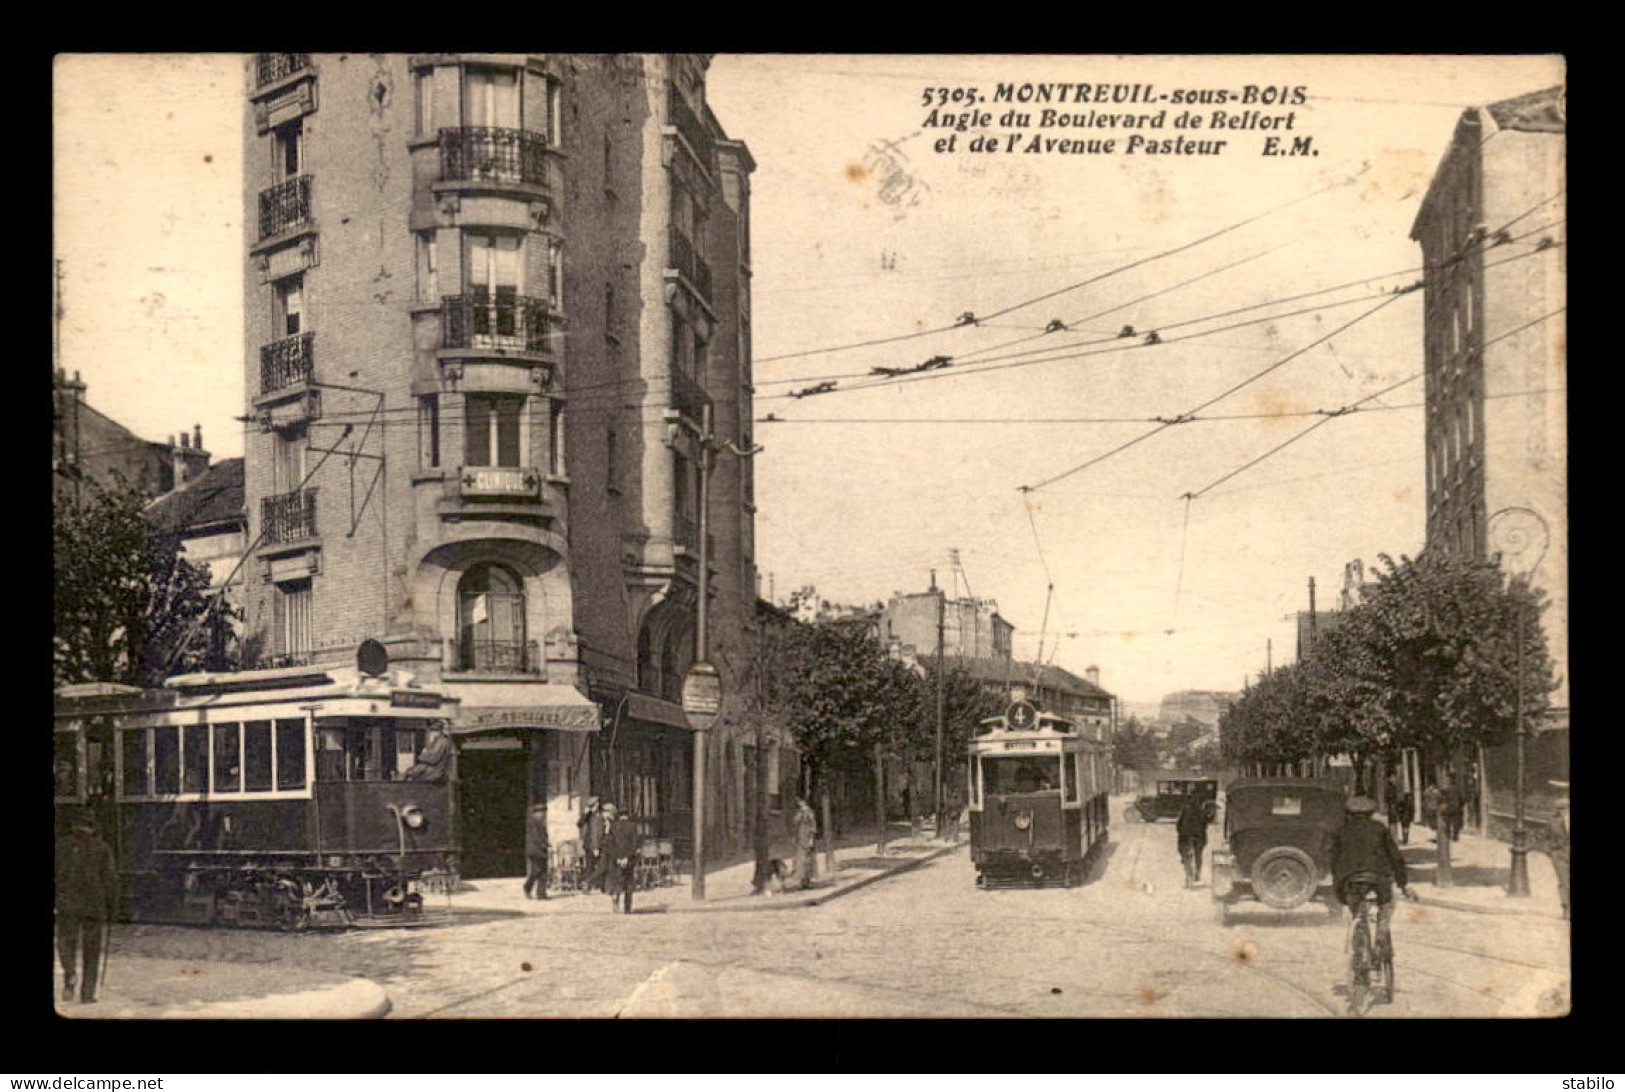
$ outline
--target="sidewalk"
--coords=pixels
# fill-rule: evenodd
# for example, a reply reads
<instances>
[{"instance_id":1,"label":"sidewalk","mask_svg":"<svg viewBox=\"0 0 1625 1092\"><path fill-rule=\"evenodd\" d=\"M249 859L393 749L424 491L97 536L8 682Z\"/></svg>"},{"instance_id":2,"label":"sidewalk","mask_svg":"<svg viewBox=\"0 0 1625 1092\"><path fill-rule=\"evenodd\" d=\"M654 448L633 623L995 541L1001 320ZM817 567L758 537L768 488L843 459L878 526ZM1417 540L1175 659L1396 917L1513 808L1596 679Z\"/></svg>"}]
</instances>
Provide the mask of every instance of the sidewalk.
<instances>
[{"instance_id":1,"label":"sidewalk","mask_svg":"<svg viewBox=\"0 0 1625 1092\"><path fill-rule=\"evenodd\" d=\"M367 979L338 976L274 964L231 964L202 960L190 961L114 956L94 1004L64 1002L56 992L56 1013L70 1019L372 1019L386 1016L391 1005L384 989ZM53 974L53 991L61 991L60 967Z\"/></svg>"},{"instance_id":2,"label":"sidewalk","mask_svg":"<svg viewBox=\"0 0 1625 1092\"><path fill-rule=\"evenodd\" d=\"M794 877L784 891L752 895L753 859L707 869L704 902L693 900L691 876L680 874L676 885L636 891L633 900L633 913L708 913L799 909L822 904L960 849L967 844L964 833L953 843L938 841L928 835L913 840L906 825L895 825L884 857L876 855L875 831L855 831L838 838L835 874L818 874L809 890L800 890ZM610 913L604 893L552 892L546 901L524 898L521 877L467 881L448 901L453 914L502 912L531 914ZM790 851L776 844L773 855L784 858ZM823 855L817 858L822 869Z\"/></svg>"},{"instance_id":3,"label":"sidewalk","mask_svg":"<svg viewBox=\"0 0 1625 1092\"><path fill-rule=\"evenodd\" d=\"M1563 919L1555 869L1546 853L1533 851L1527 854L1530 894L1527 898L1511 898L1506 892L1510 870L1510 845L1464 831L1450 847L1453 887L1439 887L1436 881L1436 846L1433 829L1419 824L1411 826L1409 843L1401 847L1411 876L1412 887L1423 903L1468 912L1517 915Z\"/></svg>"}]
</instances>

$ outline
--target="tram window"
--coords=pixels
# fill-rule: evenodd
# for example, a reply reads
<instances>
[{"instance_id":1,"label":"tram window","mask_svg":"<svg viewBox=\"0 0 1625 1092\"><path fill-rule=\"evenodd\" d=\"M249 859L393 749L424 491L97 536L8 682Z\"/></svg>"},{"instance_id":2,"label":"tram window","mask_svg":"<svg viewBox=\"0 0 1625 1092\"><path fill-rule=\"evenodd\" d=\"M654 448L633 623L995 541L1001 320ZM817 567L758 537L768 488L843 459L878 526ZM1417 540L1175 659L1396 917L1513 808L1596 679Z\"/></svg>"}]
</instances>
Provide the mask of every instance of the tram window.
<instances>
[{"instance_id":1,"label":"tram window","mask_svg":"<svg viewBox=\"0 0 1625 1092\"><path fill-rule=\"evenodd\" d=\"M78 793L79 772L78 767L78 734L70 731L58 731L54 737L55 795L59 797L76 797Z\"/></svg>"},{"instance_id":2,"label":"tram window","mask_svg":"<svg viewBox=\"0 0 1625 1092\"><path fill-rule=\"evenodd\" d=\"M213 790L218 793L236 793L242 790L242 774L240 724L234 722L214 725L213 768Z\"/></svg>"},{"instance_id":3,"label":"tram window","mask_svg":"<svg viewBox=\"0 0 1625 1092\"><path fill-rule=\"evenodd\" d=\"M149 781L147 759L147 743L149 732L145 729L121 731L122 757L122 792L123 796L142 797L149 795Z\"/></svg>"},{"instance_id":4,"label":"tram window","mask_svg":"<svg viewBox=\"0 0 1625 1092\"><path fill-rule=\"evenodd\" d=\"M302 789L305 785L306 755L305 750L305 721L297 719L280 719L275 722L276 744L276 789Z\"/></svg>"},{"instance_id":5,"label":"tram window","mask_svg":"<svg viewBox=\"0 0 1625 1092\"><path fill-rule=\"evenodd\" d=\"M1012 757L1001 757L984 759L985 792L993 794L1024 793L1053 790L1060 781L1058 756L1034 756Z\"/></svg>"},{"instance_id":6,"label":"tram window","mask_svg":"<svg viewBox=\"0 0 1625 1092\"><path fill-rule=\"evenodd\" d=\"M396 748L395 764L385 772L390 780L399 780L406 770L415 764L417 754L425 747L425 731L419 728L400 728L395 731Z\"/></svg>"},{"instance_id":7,"label":"tram window","mask_svg":"<svg viewBox=\"0 0 1625 1092\"><path fill-rule=\"evenodd\" d=\"M316 774L319 781L341 781L346 779L344 743L344 730L337 728L324 728L318 732L318 744Z\"/></svg>"},{"instance_id":8,"label":"tram window","mask_svg":"<svg viewBox=\"0 0 1625 1092\"><path fill-rule=\"evenodd\" d=\"M243 729L244 791L268 791L273 788L271 721L245 722Z\"/></svg>"},{"instance_id":9,"label":"tram window","mask_svg":"<svg viewBox=\"0 0 1625 1092\"><path fill-rule=\"evenodd\" d=\"M1069 802L1075 802L1079 799L1080 767L1077 760L1081 759L1082 755L1075 755L1071 770L1067 770L1062 764L1064 792L1064 799Z\"/></svg>"},{"instance_id":10,"label":"tram window","mask_svg":"<svg viewBox=\"0 0 1625 1092\"><path fill-rule=\"evenodd\" d=\"M153 728L154 778L154 795L172 795L179 792L180 770L179 729L172 725L161 725Z\"/></svg>"},{"instance_id":11,"label":"tram window","mask_svg":"<svg viewBox=\"0 0 1625 1092\"><path fill-rule=\"evenodd\" d=\"M351 754L350 779L373 781L386 780L382 740L383 731L377 727L351 728L348 733L347 746Z\"/></svg>"},{"instance_id":12,"label":"tram window","mask_svg":"<svg viewBox=\"0 0 1625 1092\"><path fill-rule=\"evenodd\" d=\"M209 741L207 725L188 725L183 727L183 748L182 791L188 793L206 793L208 789L209 759Z\"/></svg>"}]
</instances>

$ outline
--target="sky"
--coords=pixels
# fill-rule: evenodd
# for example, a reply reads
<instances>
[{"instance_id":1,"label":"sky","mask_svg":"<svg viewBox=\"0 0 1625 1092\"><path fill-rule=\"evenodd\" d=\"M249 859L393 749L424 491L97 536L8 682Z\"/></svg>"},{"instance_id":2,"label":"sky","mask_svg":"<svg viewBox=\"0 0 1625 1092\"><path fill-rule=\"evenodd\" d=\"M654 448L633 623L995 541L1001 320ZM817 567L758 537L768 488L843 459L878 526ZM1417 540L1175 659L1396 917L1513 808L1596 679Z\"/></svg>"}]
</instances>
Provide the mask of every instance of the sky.
<instances>
[{"instance_id":1,"label":"sky","mask_svg":"<svg viewBox=\"0 0 1625 1092\"><path fill-rule=\"evenodd\" d=\"M990 599L1016 628L1016 653L1079 671L1098 665L1105 688L1134 703L1185 688L1235 690L1267 665L1290 662L1311 576L1321 609L1334 606L1347 561L1417 553L1425 533L1420 292L1398 293L1421 275L1409 228L1462 109L1562 83L1562 60L1548 57L1052 57L722 54L712 60L707 93L714 113L755 158L751 211L758 561L764 593L780 601L803 585L838 603L870 604L938 582L952 592ZM216 459L242 454L240 59L221 55L64 56L55 73L55 248L64 273L60 363L85 378L90 403L153 440L199 424ZM1155 151L1177 140L1227 142L1216 155ZM1037 84L1068 87L1067 102L1015 102ZM1560 219L1561 201L1532 213L1521 229ZM943 356L947 365L885 379L872 369L911 369Z\"/></svg>"}]
</instances>

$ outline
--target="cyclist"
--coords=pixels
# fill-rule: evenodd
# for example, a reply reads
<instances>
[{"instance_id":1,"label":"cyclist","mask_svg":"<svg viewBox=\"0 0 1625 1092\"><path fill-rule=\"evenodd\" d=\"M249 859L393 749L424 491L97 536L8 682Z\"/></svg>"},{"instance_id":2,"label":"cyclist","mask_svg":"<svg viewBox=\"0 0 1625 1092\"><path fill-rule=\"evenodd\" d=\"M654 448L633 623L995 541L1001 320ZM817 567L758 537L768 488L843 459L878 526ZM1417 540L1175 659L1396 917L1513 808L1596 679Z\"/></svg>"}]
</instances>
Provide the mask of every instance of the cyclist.
<instances>
[{"instance_id":1,"label":"cyclist","mask_svg":"<svg viewBox=\"0 0 1625 1092\"><path fill-rule=\"evenodd\" d=\"M1407 869L1402 855L1387 826L1375 820L1376 802L1368 797L1356 795L1347 800L1343 824L1332 836L1330 851L1331 868L1336 896L1354 915L1358 908L1349 891L1351 879L1367 879L1375 884L1378 896L1377 943L1379 952L1392 955L1390 924L1394 912L1393 887L1397 883L1407 900L1417 897L1409 890Z\"/></svg>"}]
</instances>

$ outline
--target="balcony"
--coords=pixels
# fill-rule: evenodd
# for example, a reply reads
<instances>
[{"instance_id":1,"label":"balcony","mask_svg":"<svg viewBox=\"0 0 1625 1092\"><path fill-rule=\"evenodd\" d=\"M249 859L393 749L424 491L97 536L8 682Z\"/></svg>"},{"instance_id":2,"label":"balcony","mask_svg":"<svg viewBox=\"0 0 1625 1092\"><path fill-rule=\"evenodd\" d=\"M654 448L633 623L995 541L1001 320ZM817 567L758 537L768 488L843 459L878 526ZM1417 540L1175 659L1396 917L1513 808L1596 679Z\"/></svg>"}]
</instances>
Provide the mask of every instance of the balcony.
<instances>
[{"instance_id":1,"label":"balcony","mask_svg":"<svg viewBox=\"0 0 1625 1092\"><path fill-rule=\"evenodd\" d=\"M309 67L309 53L258 53L256 61L256 86L261 88L284 79Z\"/></svg>"},{"instance_id":2,"label":"balcony","mask_svg":"<svg viewBox=\"0 0 1625 1092\"><path fill-rule=\"evenodd\" d=\"M705 389L692 377L674 369L671 374L671 386L670 407L684 417L698 425L703 419L703 407L712 401Z\"/></svg>"},{"instance_id":3,"label":"balcony","mask_svg":"<svg viewBox=\"0 0 1625 1092\"><path fill-rule=\"evenodd\" d=\"M687 549L697 554L699 538L697 520L682 514L674 514L673 519L673 540L676 545Z\"/></svg>"},{"instance_id":4,"label":"balcony","mask_svg":"<svg viewBox=\"0 0 1625 1092\"><path fill-rule=\"evenodd\" d=\"M546 355L550 349L550 336L554 319L545 301L531 297L477 295L444 297L442 301L442 347L446 349L488 349Z\"/></svg>"},{"instance_id":5,"label":"balcony","mask_svg":"<svg viewBox=\"0 0 1625 1092\"><path fill-rule=\"evenodd\" d=\"M303 333L261 346L261 394L266 395L297 385L307 384L313 379L313 333Z\"/></svg>"},{"instance_id":6,"label":"balcony","mask_svg":"<svg viewBox=\"0 0 1625 1092\"><path fill-rule=\"evenodd\" d=\"M259 194L259 236L263 241L309 222L311 210L311 175L297 175L263 191Z\"/></svg>"},{"instance_id":7,"label":"balcony","mask_svg":"<svg viewBox=\"0 0 1625 1092\"><path fill-rule=\"evenodd\" d=\"M544 134L521 129L494 127L463 127L440 129L441 181L516 184L546 188L549 184L548 144Z\"/></svg>"},{"instance_id":8,"label":"balcony","mask_svg":"<svg viewBox=\"0 0 1625 1092\"><path fill-rule=\"evenodd\" d=\"M543 674L544 663L538 652L537 642L531 641L505 641L465 638L456 643L456 669L460 671L520 674L538 676Z\"/></svg>"},{"instance_id":9,"label":"balcony","mask_svg":"<svg viewBox=\"0 0 1625 1092\"><path fill-rule=\"evenodd\" d=\"M458 475L455 482L457 494L465 498L486 497L501 499L539 499L543 477L538 469L529 467L487 467L465 466Z\"/></svg>"},{"instance_id":10,"label":"balcony","mask_svg":"<svg viewBox=\"0 0 1625 1092\"><path fill-rule=\"evenodd\" d=\"M268 544L295 542L316 537L316 489L310 488L262 498L262 517L263 541Z\"/></svg>"},{"instance_id":11,"label":"balcony","mask_svg":"<svg viewBox=\"0 0 1625 1092\"><path fill-rule=\"evenodd\" d=\"M708 129L687 103L679 91L674 86L669 92L669 122L679 133L708 172L715 160L715 143Z\"/></svg>"},{"instance_id":12,"label":"balcony","mask_svg":"<svg viewBox=\"0 0 1625 1092\"><path fill-rule=\"evenodd\" d=\"M710 269L692 242L674 226L668 229L669 251L668 267L676 270L686 278L706 301L711 299L712 281Z\"/></svg>"}]
</instances>

